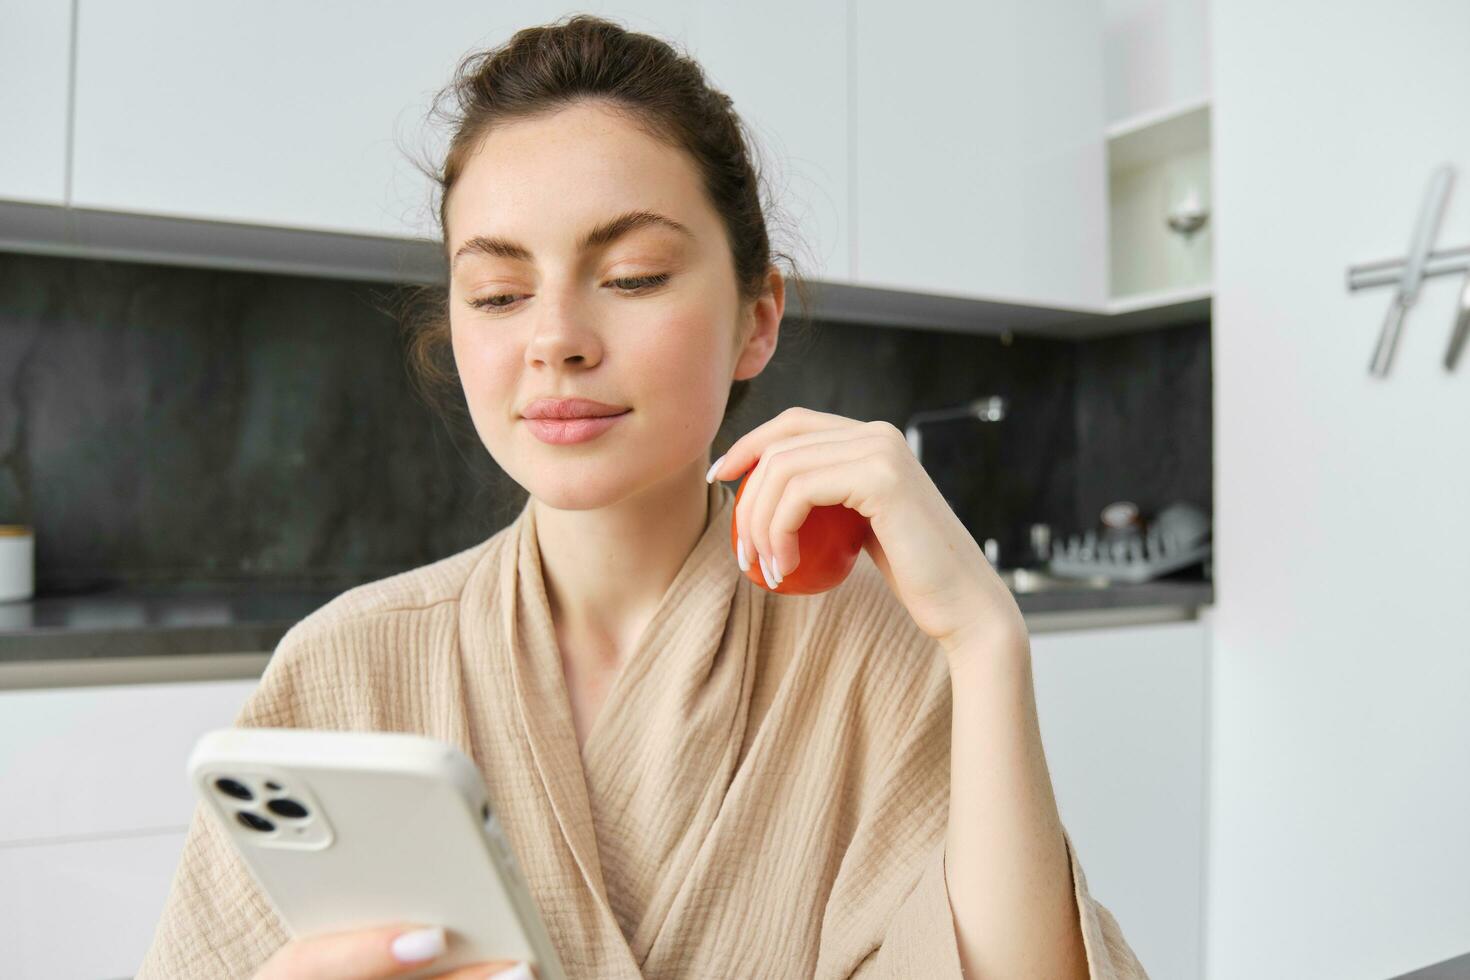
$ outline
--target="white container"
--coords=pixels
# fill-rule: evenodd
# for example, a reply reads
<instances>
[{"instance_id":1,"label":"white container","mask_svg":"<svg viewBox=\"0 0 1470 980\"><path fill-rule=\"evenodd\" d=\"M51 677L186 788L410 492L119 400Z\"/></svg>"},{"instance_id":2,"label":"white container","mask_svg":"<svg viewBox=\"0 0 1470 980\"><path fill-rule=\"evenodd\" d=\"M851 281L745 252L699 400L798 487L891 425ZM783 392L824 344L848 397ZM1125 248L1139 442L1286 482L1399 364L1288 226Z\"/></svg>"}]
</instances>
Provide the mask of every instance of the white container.
<instances>
[{"instance_id":1,"label":"white container","mask_svg":"<svg viewBox=\"0 0 1470 980\"><path fill-rule=\"evenodd\" d=\"M0 524L0 601L28 600L33 597L34 581L34 535L31 527L24 525Z\"/></svg>"}]
</instances>

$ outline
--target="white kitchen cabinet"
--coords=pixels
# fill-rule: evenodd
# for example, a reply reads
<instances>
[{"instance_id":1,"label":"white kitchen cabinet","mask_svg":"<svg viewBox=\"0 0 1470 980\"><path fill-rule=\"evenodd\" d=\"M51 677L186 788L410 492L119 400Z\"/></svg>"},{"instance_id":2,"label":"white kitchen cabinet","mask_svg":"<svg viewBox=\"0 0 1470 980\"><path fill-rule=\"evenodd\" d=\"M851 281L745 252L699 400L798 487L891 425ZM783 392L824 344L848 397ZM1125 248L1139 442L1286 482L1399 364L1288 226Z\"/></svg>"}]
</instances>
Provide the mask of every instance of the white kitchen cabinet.
<instances>
[{"instance_id":1,"label":"white kitchen cabinet","mask_svg":"<svg viewBox=\"0 0 1470 980\"><path fill-rule=\"evenodd\" d=\"M26 800L26 805L0 807L0 846L185 827L193 811L194 795L185 777L185 763L195 740L208 729L229 726L258 679L9 691L0 692L0 800Z\"/></svg>"},{"instance_id":2,"label":"white kitchen cabinet","mask_svg":"<svg viewBox=\"0 0 1470 980\"><path fill-rule=\"evenodd\" d=\"M693 3L667 0L665 10L629 26L681 38L715 86L728 94L756 144L758 163L775 209L767 218L774 249L791 252L801 273L810 278L838 281L850 278L849 119L849 66L846 0L804 0L798 4L761 0L737 4L708 0ZM788 308L792 308L796 298L788 296Z\"/></svg>"},{"instance_id":3,"label":"white kitchen cabinet","mask_svg":"<svg viewBox=\"0 0 1470 980\"><path fill-rule=\"evenodd\" d=\"M6 938L4 975L9 980L110 980L133 977L151 942L187 834L182 830L134 836L93 838L20 847L0 845L0 916Z\"/></svg>"},{"instance_id":4,"label":"white kitchen cabinet","mask_svg":"<svg viewBox=\"0 0 1470 980\"><path fill-rule=\"evenodd\" d=\"M1116 311L1212 296L1214 224L1211 216L1211 127L1208 29L1205 0L1103 0L1109 191L1109 272L1110 308ZM1188 204L1197 204L1206 214L1203 226L1186 234L1170 228L1170 215Z\"/></svg>"},{"instance_id":5,"label":"white kitchen cabinet","mask_svg":"<svg viewBox=\"0 0 1470 980\"><path fill-rule=\"evenodd\" d=\"M1015 0L971 5L925 0L898 5L856 0L853 33L854 279L864 285L1073 308L1102 309L1106 299L1106 191L1104 150L1103 45L1100 5L1093 0Z\"/></svg>"},{"instance_id":6,"label":"white kitchen cabinet","mask_svg":"<svg viewBox=\"0 0 1470 980\"><path fill-rule=\"evenodd\" d=\"M730 96L756 146L773 245L809 277L832 285L813 296L817 317L982 332L1010 330L1071 336L1152 325L1147 311L1180 308L1175 320L1209 314L1209 227L1188 250L1160 229L1153 183L1110 175L1107 122L1118 106L1176 99L1119 123L1129 134L1149 129L1150 112L1185 118L1208 100L1202 0L1163 4L1158 0L1013 0L971 8L923 0L918 7L814 0L791 7L764 0L737 7L712 0L621 0L578 8L666 38L697 58L714 84ZM0 0L0 122L22 135L0 159L0 247L24 251L369 280L432 282L442 277L442 257L434 244L435 187L418 166L437 168L448 135L427 110L465 55L501 43L522 27L555 22L571 11L547 0L497 6L452 0L418 9L328 0L304 6L269 0L245 8L161 0L143 4L77 0L74 20L66 5ZM1179 164L1201 172L1207 158L1198 154Z\"/></svg>"},{"instance_id":7,"label":"white kitchen cabinet","mask_svg":"<svg viewBox=\"0 0 1470 980\"><path fill-rule=\"evenodd\" d=\"M32 0L0 0L0 134L0 200L59 205L65 201L67 118L72 13L70 5L59 2L39 3Z\"/></svg>"},{"instance_id":8,"label":"white kitchen cabinet","mask_svg":"<svg viewBox=\"0 0 1470 980\"><path fill-rule=\"evenodd\" d=\"M139 5L80 0L73 203L76 207L396 238L433 234L433 184L410 164L407 153L432 166L439 164L448 135L425 120L432 94L449 83L459 59L473 50L502 43L521 27L552 22L570 13L564 4L538 0L508 6L459 1L413 7L334 0L304 5L274 0L243 7L164 0ZM842 0L824 0L790 9L765 0L757 8L646 0L579 8L688 46L770 152L769 173L778 204L791 213L800 258L814 276L840 276L846 273L846 52Z\"/></svg>"},{"instance_id":9,"label":"white kitchen cabinet","mask_svg":"<svg viewBox=\"0 0 1470 980\"><path fill-rule=\"evenodd\" d=\"M427 184L411 167L404 153L427 149L429 132L421 127L431 93L449 80L457 56L499 32L507 15L504 5L445 3L407 7L334 0L304 5L274 0L246 5L190 3L185 0L153 0L147 4L79 0L73 201L79 207L324 231L400 236L428 233L431 210Z\"/></svg>"},{"instance_id":10,"label":"white kitchen cabinet","mask_svg":"<svg viewBox=\"0 0 1470 980\"><path fill-rule=\"evenodd\" d=\"M822 0L781 8L772 0L736 7L710 0L624 0L578 8L665 37L697 58L715 85L731 96L757 146L774 247L794 257L799 272L844 287L875 287L847 300L860 309L913 291L964 304L959 320L983 319L988 302L1019 324L1026 305L1095 318L1108 311L1103 11L1089 0L1008 1L971 9L925 0L918 7ZM497 7L457 0L417 9L329 0L305 6L270 0L244 8L161 0L139 4L78 0L68 228L30 246L46 251L358 278L434 279L434 184L413 165L437 166L448 134L426 112L464 54L503 42L521 27L557 21L570 11L546 0ZM922 303L894 319L926 323Z\"/></svg>"},{"instance_id":11,"label":"white kitchen cabinet","mask_svg":"<svg viewBox=\"0 0 1470 980\"><path fill-rule=\"evenodd\" d=\"M1210 48L1206 0L1103 0L1106 116L1110 125L1139 119L1177 107L1208 101L1210 90Z\"/></svg>"},{"instance_id":12,"label":"white kitchen cabinet","mask_svg":"<svg viewBox=\"0 0 1470 980\"><path fill-rule=\"evenodd\" d=\"M1043 743L1062 819L1075 843L1092 893L1115 915L1132 949L1151 976L1183 980L1201 977L1206 707L1207 625L1197 621L1032 634L1033 672Z\"/></svg>"},{"instance_id":13,"label":"white kitchen cabinet","mask_svg":"<svg viewBox=\"0 0 1470 980\"><path fill-rule=\"evenodd\" d=\"M198 737L211 728L230 727L258 679L0 692L0 820L0 920L6 924L6 977L28 978L132 976L150 941L195 808L195 795L186 778L186 761Z\"/></svg>"}]
</instances>

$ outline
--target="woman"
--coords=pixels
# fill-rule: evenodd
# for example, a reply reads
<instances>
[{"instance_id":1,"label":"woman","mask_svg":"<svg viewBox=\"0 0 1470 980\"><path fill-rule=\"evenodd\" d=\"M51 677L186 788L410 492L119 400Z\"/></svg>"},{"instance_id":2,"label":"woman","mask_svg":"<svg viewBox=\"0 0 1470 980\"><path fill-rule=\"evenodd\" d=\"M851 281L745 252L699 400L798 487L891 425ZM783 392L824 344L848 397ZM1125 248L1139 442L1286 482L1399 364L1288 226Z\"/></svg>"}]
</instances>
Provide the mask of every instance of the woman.
<instances>
[{"instance_id":1,"label":"woman","mask_svg":"<svg viewBox=\"0 0 1470 980\"><path fill-rule=\"evenodd\" d=\"M442 172L439 216L451 272L441 316L420 330L412 350L430 373L446 340L476 431L494 458L530 495L517 519L483 543L427 566L347 591L288 631L236 725L415 731L458 744L477 762L569 973L575 977L1144 977L1114 920L1091 896L1057 812L1038 734L1025 625L1012 597L892 426L794 408L746 434L710 467L707 450L731 404L773 356L784 307L784 282L772 261L754 171L731 103L667 44L590 16L518 32L505 47L464 60L452 88L460 111ZM201 809L196 812L160 926L139 976L378 977L414 969L394 954L434 956L443 938L426 922L292 941ZM857 566L840 586L812 597L772 592L802 561L795 532L814 505L854 508L873 527ZM603 422L555 423L533 417L563 398L590 399ZM723 483L754 469L738 508ZM740 530L737 557L728 547L732 517ZM745 576L755 566L770 590Z\"/></svg>"}]
</instances>

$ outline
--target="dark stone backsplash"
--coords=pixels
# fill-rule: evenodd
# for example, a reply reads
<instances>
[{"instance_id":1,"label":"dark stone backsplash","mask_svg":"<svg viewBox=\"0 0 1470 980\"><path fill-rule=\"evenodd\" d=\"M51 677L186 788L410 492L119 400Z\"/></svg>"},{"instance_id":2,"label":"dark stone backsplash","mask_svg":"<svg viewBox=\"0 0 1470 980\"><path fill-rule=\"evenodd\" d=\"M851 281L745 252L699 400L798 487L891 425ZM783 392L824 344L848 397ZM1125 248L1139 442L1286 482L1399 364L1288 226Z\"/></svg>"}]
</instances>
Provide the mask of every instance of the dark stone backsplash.
<instances>
[{"instance_id":1,"label":"dark stone backsplash","mask_svg":"<svg viewBox=\"0 0 1470 980\"><path fill-rule=\"evenodd\" d=\"M517 514L525 494L490 458L467 421L448 423L423 405L409 382L397 324L382 310L389 288L380 284L118 262L0 253L0 521L35 525L38 595L129 587L257 584L337 589L423 564L485 539ZM925 426L923 459L933 479L976 538L996 537L1004 566L1015 562L1031 521L1048 521L1058 534L1093 524L1105 503L1130 498L1147 514L1178 498L1212 508L1210 337L1208 322L1082 342L985 336L822 322L792 329L717 440L715 452L790 404L903 426L911 413L998 394L1009 400L1004 422L944 422Z\"/></svg>"}]
</instances>

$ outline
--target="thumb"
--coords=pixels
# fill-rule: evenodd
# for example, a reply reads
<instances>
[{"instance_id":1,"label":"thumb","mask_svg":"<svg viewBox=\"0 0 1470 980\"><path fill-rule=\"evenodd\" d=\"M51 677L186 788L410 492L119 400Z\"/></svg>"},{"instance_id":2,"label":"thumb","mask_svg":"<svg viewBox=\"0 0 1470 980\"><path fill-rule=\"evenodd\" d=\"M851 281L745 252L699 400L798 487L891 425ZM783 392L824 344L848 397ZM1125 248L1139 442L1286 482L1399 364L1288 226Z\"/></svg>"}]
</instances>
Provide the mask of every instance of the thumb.
<instances>
[{"instance_id":1,"label":"thumb","mask_svg":"<svg viewBox=\"0 0 1470 980\"><path fill-rule=\"evenodd\" d=\"M441 956L447 948L447 938L443 927L398 923L384 926L350 930L303 937L293 940L279 950L257 976L257 980L368 980L408 973Z\"/></svg>"},{"instance_id":2,"label":"thumb","mask_svg":"<svg viewBox=\"0 0 1470 980\"><path fill-rule=\"evenodd\" d=\"M433 980L537 980L539 973L536 969L523 962L505 961L486 961L469 965L445 974L437 975Z\"/></svg>"}]
</instances>

